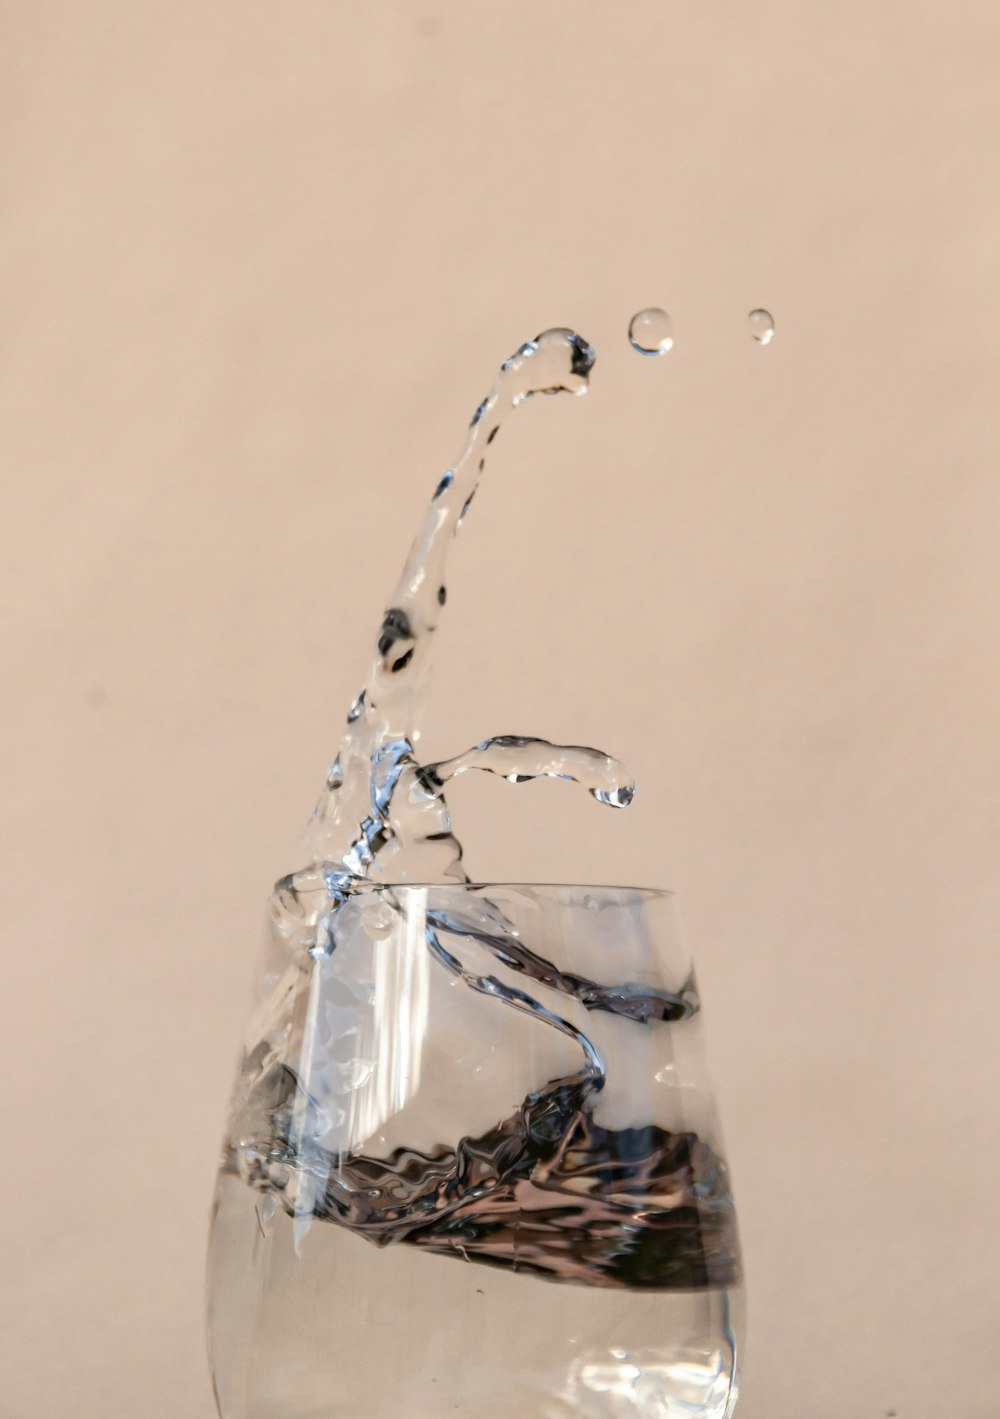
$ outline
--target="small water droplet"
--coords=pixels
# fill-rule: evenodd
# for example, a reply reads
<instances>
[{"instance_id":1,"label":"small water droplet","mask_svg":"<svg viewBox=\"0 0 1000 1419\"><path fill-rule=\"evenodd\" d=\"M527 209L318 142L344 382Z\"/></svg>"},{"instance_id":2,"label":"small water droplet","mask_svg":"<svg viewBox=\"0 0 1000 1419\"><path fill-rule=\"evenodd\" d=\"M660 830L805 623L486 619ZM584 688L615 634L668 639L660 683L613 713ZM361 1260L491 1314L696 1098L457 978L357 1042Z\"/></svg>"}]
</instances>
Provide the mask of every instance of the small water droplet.
<instances>
[{"instance_id":1,"label":"small water droplet","mask_svg":"<svg viewBox=\"0 0 1000 1419\"><path fill-rule=\"evenodd\" d=\"M654 356L663 355L673 347L673 325L671 317L666 311L655 307L641 310L634 315L629 323L628 338L633 348L640 354Z\"/></svg>"},{"instance_id":2,"label":"small water droplet","mask_svg":"<svg viewBox=\"0 0 1000 1419\"><path fill-rule=\"evenodd\" d=\"M749 313L748 320L751 334L754 340L763 345L769 344L773 338L775 329L773 317L766 309L756 308Z\"/></svg>"},{"instance_id":3,"label":"small water droplet","mask_svg":"<svg viewBox=\"0 0 1000 1419\"><path fill-rule=\"evenodd\" d=\"M592 795L599 803L616 808L624 808L631 804L635 795L635 786L630 784L625 784L611 789L599 788L591 790Z\"/></svg>"}]
</instances>

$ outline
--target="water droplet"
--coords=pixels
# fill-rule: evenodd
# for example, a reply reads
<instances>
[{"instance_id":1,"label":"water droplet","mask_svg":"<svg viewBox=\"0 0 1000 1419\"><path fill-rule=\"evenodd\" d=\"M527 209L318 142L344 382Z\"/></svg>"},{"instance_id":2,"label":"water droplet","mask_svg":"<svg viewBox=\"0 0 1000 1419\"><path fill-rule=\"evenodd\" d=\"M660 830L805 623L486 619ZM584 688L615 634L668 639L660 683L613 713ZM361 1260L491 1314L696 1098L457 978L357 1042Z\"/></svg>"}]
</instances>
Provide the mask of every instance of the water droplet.
<instances>
[{"instance_id":1,"label":"water droplet","mask_svg":"<svg viewBox=\"0 0 1000 1419\"><path fill-rule=\"evenodd\" d=\"M773 338L775 329L773 317L766 309L756 308L749 313L748 320L751 334L754 340L763 345L769 344Z\"/></svg>"},{"instance_id":2,"label":"water droplet","mask_svg":"<svg viewBox=\"0 0 1000 1419\"><path fill-rule=\"evenodd\" d=\"M600 803L617 808L624 808L631 804L635 795L635 787L631 784L625 784L611 789L601 788L591 789L592 796Z\"/></svg>"},{"instance_id":3,"label":"water droplet","mask_svg":"<svg viewBox=\"0 0 1000 1419\"><path fill-rule=\"evenodd\" d=\"M633 348L642 355L659 356L669 351L673 345L673 323L668 313L660 308L646 308L634 314L629 324L628 337Z\"/></svg>"}]
</instances>

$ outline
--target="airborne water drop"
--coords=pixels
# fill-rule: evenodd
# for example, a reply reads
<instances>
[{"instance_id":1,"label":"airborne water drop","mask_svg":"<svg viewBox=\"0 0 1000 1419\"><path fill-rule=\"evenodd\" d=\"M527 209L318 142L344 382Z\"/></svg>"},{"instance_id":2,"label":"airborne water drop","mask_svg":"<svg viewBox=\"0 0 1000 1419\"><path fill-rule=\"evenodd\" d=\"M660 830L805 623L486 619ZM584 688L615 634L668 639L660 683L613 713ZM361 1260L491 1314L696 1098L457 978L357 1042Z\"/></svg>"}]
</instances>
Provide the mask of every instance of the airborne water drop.
<instances>
[{"instance_id":1,"label":"airborne water drop","mask_svg":"<svg viewBox=\"0 0 1000 1419\"><path fill-rule=\"evenodd\" d=\"M749 313L748 320L751 335L755 341L763 345L768 345L773 338L775 329L774 320L770 312L762 308L756 308Z\"/></svg>"},{"instance_id":2,"label":"airborne water drop","mask_svg":"<svg viewBox=\"0 0 1000 1419\"><path fill-rule=\"evenodd\" d=\"M629 324L628 337L633 348L642 355L657 356L665 354L673 347L673 323L669 314L661 308L645 308L634 314Z\"/></svg>"}]
</instances>

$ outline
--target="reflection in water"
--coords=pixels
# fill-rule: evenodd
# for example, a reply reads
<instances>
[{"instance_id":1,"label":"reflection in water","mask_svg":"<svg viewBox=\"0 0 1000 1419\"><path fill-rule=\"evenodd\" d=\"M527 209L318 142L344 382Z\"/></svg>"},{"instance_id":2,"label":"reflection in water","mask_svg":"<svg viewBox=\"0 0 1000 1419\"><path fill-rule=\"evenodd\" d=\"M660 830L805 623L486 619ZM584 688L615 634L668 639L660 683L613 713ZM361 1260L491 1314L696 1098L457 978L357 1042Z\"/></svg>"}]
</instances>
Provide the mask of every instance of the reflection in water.
<instances>
[{"instance_id":1,"label":"reflection in water","mask_svg":"<svg viewBox=\"0 0 1000 1419\"><path fill-rule=\"evenodd\" d=\"M291 1101L288 1143L301 1160L285 1188L286 1207L294 1218L295 1246L299 1250L342 1159L354 1154L412 1099L419 1087L428 1022L430 960L422 928L424 890L413 888L410 893L417 910L404 917L388 910L379 900L366 904L359 929L356 912L343 919L326 956L315 961L300 1008L304 1016L300 1076Z\"/></svg>"},{"instance_id":2,"label":"reflection in water","mask_svg":"<svg viewBox=\"0 0 1000 1419\"><path fill-rule=\"evenodd\" d=\"M348 1152L354 1152L415 1095L420 1083L421 1062L428 1020L429 957L423 932L425 890L411 887L410 894L416 909L404 916L389 913L393 928L386 935L381 914L385 909L381 903L374 906L364 926L372 941L374 974L373 993L363 1026L362 1055L373 1064L364 1083L349 1095Z\"/></svg>"},{"instance_id":3,"label":"reflection in water","mask_svg":"<svg viewBox=\"0 0 1000 1419\"><path fill-rule=\"evenodd\" d=\"M376 984L375 988L374 1035L376 1066L365 1102L371 1110L371 1116L362 1121L360 1139L371 1135L381 1123L395 1115L416 1092L420 1081L421 1061L428 1017L428 978L431 961L424 937L423 920L426 891L413 888L411 895L417 908L404 917L402 940L396 941L393 936L375 942Z\"/></svg>"},{"instance_id":4,"label":"reflection in water","mask_svg":"<svg viewBox=\"0 0 1000 1419\"><path fill-rule=\"evenodd\" d=\"M706 1419L729 1419L737 1403L737 1329L743 1325L743 1296L741 1290L709 1292L714 1321L710 1329L705 1329L705 1314L696 1292L677 1293L671 1300L671 1325L664 1335L676 1330L687 1338L668 1345L639 1344L628 1347L592 1348L577 1356L570 1368L560 1397L573 1415L585 1419Z\"/></svg>"},{"instance_id":5,"label":"reflection in water","mask_svg":"<svg viewBox=\"0 0 1000 1419\"><path fill-rule=\"evenodd\" d=\"M605 1419L672 1419L684 1416L700 1419L727 1419L736 1400L733 1385L734 1356L732 1350L708 1339L692 1338L688 1348L657 1351L644 1349L629 1353L619 1349L582 1355L570 1371L562 1397L576 1415Z\"/></svg>"}]
</instances>

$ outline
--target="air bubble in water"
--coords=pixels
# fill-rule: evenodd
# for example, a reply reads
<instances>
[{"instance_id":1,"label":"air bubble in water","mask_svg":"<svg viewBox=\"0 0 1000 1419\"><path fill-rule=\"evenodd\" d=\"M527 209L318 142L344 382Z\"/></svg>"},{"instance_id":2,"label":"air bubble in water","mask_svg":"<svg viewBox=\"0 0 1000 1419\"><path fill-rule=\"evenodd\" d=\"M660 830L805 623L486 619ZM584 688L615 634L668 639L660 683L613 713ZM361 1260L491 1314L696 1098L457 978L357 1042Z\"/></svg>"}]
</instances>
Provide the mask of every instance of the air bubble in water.
<instances>
[{"instance_id":1,"label":"air bubble in water","mask_svg":"<svg viewBox=\"0 0 1000 1419\"><path fill-rule=\"evenodd\" d=\"M377 900L365 905L362 912L362 919L365 931L372 940L384 940L392 935L395 921L395 915L387 903Z\"/></svg>"},{"instance_id":2,"label":"air bubble in water","mask_svg":"<svg viewBox=\"0 0 1000 1419\"><path fill-rule=\"evenodd\" d=\"M766 309L756 308L749 313L748 320L751 334L754 340L763 345L769 344L773 338L775 329L773 317Z\"/></svg>"},{"instance_id":3,"label":"air bubble in water","mask_svg":"<svg viewBox=\"0 0 1000 1419\"><path fill-rule=\"evenodd\" d=\"M636 313L629 322L628 337L633 348L642 355L659 356L669 351L673 345L673 324L670 315L660 308L647 308Z\"/></svg>"}]
</instances>

